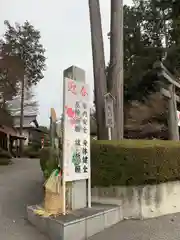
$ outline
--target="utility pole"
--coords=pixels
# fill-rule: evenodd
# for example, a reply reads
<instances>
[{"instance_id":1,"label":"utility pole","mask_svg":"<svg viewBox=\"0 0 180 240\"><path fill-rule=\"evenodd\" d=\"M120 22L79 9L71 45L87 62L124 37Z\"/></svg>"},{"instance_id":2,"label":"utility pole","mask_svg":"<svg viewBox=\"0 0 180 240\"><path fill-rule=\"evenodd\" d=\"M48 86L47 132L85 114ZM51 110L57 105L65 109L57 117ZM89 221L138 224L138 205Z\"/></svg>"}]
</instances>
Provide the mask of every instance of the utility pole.
<instances>
[{"instance_id":1,"label":"utility pole","mask_svg":"<svg viewBox=\"0 0 180 240\"><path fill-rule=\"evenodd\" d=\"M123 49L123 0L111 0L111 18L110 41L110 66L108 79L110 88L110 92L113 97L115 98L114 103L115 126L112 133L112 139L121 140L123 139L124 135L124 112L123 107L124 103L123 102L124 96L123 63L124 58Z\"/></svg>"},{"instance_id":2,"label":"utility pole","mask_svg":"<svg viewBox=\"0 0 180 240\"><path fill-rule=\"evenodd\" d=\"M102 32L101 20L100 7L99 0L89 0L90 25L91 29L91 40L92 46L93 66L94 76L95 96L96 112L97 130L98 134L97 132L98 139L99 139L103 140L108 138L107 130L105 126L105 119L104 100L104 96L107 92L107 86L105 68L105 63L104 50Z\"/></svg>"}]
</instances>

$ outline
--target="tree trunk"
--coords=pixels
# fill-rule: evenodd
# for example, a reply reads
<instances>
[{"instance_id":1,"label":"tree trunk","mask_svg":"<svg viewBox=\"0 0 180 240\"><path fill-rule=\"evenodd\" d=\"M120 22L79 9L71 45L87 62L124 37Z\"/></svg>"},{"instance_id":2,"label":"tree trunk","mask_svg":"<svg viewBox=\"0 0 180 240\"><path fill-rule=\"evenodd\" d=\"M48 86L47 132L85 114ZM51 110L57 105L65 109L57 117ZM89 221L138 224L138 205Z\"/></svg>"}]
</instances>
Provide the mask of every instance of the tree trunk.
<instances>
[{"instance_id":1,"label":"tree trunk","mask_svg":"<svg viewBox=\"0 0 180 240\"><path fill-rule=\"evenodd\" d=\"M108 81L110 88L111 95L115 98L114 104L114 108L115 126L112 132L112 139L120 140L123 139L124 131L124 119L123 100L124 96L123 65L123 59L124 61L123 52L123 0L111 0L111 19L110 42L110 65L108 77Z\"/></svg>"},{"instance_id":2,"label":"tree trunk","mask_svg":"<svg viewBox=\"0 0 180 240\"><path fill-rule=\"evenodd\" d=\"M104 96L107 92L107 87L105 69L104 50L102 32L100 9L99 0L89 0L90 23L91 29L91 40L92 46L93 68L94 74L95 96L96 113L97 127L97 137L102 140L104 139L108 139L107 129L105 125L105 121L104 100Z\"/></svg>"},{"instance_id":3,"label":"tree trunk","mask_svg":"<svg viewBox=\"0 0 180 240\"><path fill-rule=\"evenodd\" d=\"M20 134L21 136L23 135L23 131L24 115L24 97L25 83L25 79L24 76L22 80L21 93L21 107L20 122ZM23 150L23 146L24 140L22 139L20 139L20 156L22 156Z\"/></svg>"}]
</instances>

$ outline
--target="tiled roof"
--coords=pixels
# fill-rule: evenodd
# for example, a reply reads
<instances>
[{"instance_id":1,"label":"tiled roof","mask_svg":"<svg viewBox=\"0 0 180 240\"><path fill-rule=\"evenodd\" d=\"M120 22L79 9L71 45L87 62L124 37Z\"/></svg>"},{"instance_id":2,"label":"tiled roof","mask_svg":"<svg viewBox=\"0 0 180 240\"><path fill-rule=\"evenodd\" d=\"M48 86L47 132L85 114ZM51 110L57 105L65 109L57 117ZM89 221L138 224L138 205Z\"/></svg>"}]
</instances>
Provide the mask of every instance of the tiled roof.
<instances>
[{"instance_id":1,"label":"tiled roof","mask_svg":"<svg viewBox=\"0 0 180 240\"><path fill-rule=\"evenodd\" d=\"M31 123L36 120L36 115L31 115L33 116L24 116L23 125L24 128L32 127ZM20 127L20 116L15 116L13 117L14 121L14 127L18 127L16 128Z\"/></svg>"},{"instance_id":2,"label":"tiled roof","mask_svg":"<svg viewBox=\"0 0 180 240\"><path fill-rule=\"evenodd\" d=\"M16 129L11 127L8 127L4 125L1 125L0 128L0 132L4 132L3 133L11 135L12 137L23 138L25 137L20 136L20 135Z\"/></svg>"}]
</instances>

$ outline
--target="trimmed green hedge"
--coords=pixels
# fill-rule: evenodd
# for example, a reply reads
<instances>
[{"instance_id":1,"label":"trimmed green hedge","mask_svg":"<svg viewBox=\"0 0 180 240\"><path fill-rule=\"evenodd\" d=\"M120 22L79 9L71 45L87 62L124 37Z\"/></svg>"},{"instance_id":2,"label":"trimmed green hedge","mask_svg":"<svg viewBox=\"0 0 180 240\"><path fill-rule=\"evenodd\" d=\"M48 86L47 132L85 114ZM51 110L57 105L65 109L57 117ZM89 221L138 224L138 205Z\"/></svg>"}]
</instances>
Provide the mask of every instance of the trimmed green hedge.
<instances>
[{"instance_id":1,"label":"trimmed green hedge","mask_svg":"<svg viewBox=\"0 0 180 240\"><path fill-rule=\"evenodd\" d=\"M120 142L110 141L92 141L91 148L91 156L92 178L92 186L107 186L130 185L156 184L169 181L180 180L180 143L175 141L143 140L124 140Z\"/></svg>"},{"instance_id":2,"label":"trimmed green hedge","mask_svg":"<svg viewBox=\"0 0 180 240\"><path fill-rule=\"evenodd\" d=\"M51 147L43 147L45 148L41 149L40 154L40 163L41 169L43 172L45 178L47 179L49 177L53 170L57 168L58 166L58 155L56 150L52 150Z\"/></svg>"}]
</instances>

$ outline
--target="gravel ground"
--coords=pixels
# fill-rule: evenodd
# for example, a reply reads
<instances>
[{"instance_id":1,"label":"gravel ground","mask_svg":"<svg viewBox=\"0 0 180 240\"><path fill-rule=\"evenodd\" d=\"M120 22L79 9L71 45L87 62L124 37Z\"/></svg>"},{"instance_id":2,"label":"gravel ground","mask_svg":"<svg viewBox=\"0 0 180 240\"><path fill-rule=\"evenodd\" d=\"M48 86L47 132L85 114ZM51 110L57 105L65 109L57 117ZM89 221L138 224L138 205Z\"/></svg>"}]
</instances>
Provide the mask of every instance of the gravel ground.
<instances>
[{"instance_id":1,"label":"gravel ground","mask_svg":"<svg viewBox=\"0 0 180 240\"><path fill-rule=\"evenodd\" d=\"M34 204L38 203L42 201L42 177L39 165L39 161L35 159L15 159L14 164L7 166L0 166L0 239L3 240L47 240L47 238L41 234L32 226L26 221L26 204Z\"/></svg>"}]
</instances>

